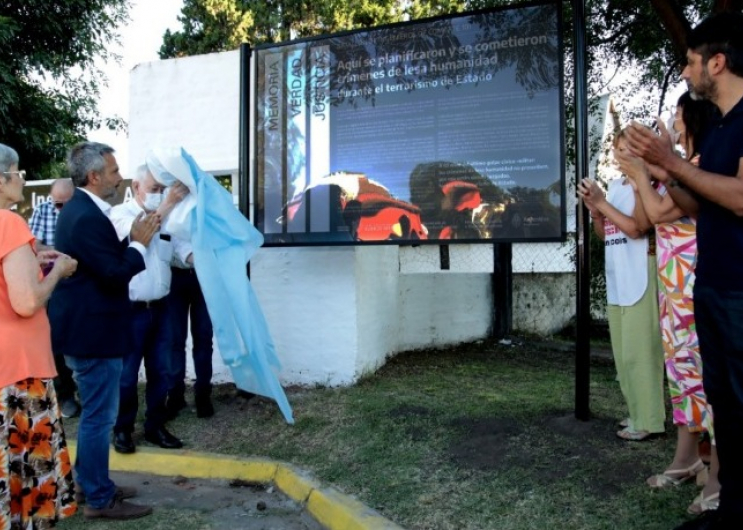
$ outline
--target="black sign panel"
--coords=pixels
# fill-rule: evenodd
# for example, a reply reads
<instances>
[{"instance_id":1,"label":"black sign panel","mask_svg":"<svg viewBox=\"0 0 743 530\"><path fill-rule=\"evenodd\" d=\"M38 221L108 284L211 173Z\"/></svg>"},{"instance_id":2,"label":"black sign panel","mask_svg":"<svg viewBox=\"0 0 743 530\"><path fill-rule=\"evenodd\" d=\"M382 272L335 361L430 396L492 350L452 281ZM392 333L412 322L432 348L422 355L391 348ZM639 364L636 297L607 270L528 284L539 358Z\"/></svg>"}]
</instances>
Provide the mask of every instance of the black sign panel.
<instances>
[{"instance_id":1,"label":"black sign panel","mask_svg":"<svg viewBox=\"0 0 743 530\"><path fill-rule=\"evenodd\" d=\"M252 139L254 143L255 222L269 245L396 243L400 244L509 241L553 241L562 239L565 225L561 23L559 4L547 3L428 20L258 48L251 57L255 81Z\"/></svg>"}]
</instances>

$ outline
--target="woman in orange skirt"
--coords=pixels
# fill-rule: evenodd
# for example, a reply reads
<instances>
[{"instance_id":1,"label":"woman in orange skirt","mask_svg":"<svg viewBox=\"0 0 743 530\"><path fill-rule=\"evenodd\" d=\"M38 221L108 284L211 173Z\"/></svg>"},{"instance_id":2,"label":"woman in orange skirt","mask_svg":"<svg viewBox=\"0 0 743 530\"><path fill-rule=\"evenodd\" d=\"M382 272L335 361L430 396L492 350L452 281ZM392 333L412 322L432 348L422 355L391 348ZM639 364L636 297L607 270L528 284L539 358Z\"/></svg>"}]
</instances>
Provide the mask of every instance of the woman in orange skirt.
<instances>
[{"instance_id":1,"label":"woman in orange skirt","mask_svg":"<svg viewBox=\"0 0 743 530\"><path fill-rule=\"evenodd\" d=\"M77 266L77 261L54 251L36 253L33 236L23 218L8 209L23 199L25 172L18 169L18 154L11 148L0 143L0 529L43 529L53 527L58 519L72 515L76 510L72 472L53 382L56 372L51 349L50 328L44 305L58 281L73 274Z\"/></svg>"}]
</instances>

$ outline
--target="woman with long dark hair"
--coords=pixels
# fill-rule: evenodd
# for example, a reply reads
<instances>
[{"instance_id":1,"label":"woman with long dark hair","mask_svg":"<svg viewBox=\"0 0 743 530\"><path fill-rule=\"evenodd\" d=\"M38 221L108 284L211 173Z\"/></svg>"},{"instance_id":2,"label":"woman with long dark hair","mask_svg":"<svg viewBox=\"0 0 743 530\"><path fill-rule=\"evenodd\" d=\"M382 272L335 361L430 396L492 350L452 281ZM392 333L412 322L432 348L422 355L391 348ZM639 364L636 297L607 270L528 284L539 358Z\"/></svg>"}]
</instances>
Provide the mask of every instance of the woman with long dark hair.
<instances>
[{"instance_id":1,"label":"woman with long dark hair","mask_svg":"<svg viewBox=\"0 0 743 530\"><path fill-rule=\"evenodd\" d=\"M620 169L632 180L648 218L655 225L658 253L658 272L660 321L667 379L677 433L677 443L673 461L662 473L649 477L647 482L650 487L659 488L671 487L695 478L700 485L706 482L704 490L689 508L691 514L717 508L719 501L718 463L713 445L709 478L699 453L699 437L704 432L712 433L712 414L702 383L702 364L694 321L693 291L696 261L696 220L697 205L695 199L682 190L652 185L649 171L642 161L625 153L619 157ZM678 100L673 123L669 128L672 137L681 148L687 160L698 164L698 149L715 108L709 101L695 101L687 91ZM667 186L678 189L678 184L672 181Z\"/></svg>"}]
</instances>

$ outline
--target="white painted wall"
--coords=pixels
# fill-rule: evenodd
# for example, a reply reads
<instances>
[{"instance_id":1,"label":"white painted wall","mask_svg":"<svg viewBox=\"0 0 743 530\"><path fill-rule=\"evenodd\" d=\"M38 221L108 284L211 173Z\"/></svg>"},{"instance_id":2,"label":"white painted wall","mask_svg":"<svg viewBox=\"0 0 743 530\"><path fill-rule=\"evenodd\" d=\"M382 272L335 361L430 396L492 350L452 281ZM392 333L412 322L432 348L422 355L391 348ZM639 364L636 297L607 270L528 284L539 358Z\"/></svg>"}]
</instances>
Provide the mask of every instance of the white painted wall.
<instances>
[{"instance_id":1,"label":"white painted wall","mask_svg":"<svg viewBox=\"0 0 743 530\"><path fill-rule=\"evenodd\" d=\"M359 247L353 252L356 258L354 266L356 308L355 315L358 342L354 368L356 377L373 372L384 364L387 356L402 350L400 343L401 306L400 299L399 246L385 246L383 247Z\"/></svg>"},{"instance_id":2,"label":"white painted wall","mask_svg":"<svg viewBox=\"0 0 743 530\"><path fill-rule=\"evenodd\" d=\"M182 146L191 154L203 169L214 172L228 172L238 168L239 114L239 51L209 54L180 59L142 63L132 69L130 79L129 154L129 167L133 170L144 162L144 156L149 148L157 145Z\"/></svg>"},{"instance_id":3,"label":"white painted wall","mask_svg":"<svg viewBox=\"0 0 743 530\"><path fill-rule=\"evenodd\" d=\"M282 366L280 378L284 384L349 385L380 367L388 357L403 350L450 345L487 336L491 321L492 298L489 274L492 270L492 250L488 244L466 250L466 246L451 246L451 271L439 271L438 247L309 247L261 249L251 262L251 280L267 319ZM207 172L236 173L238 165L239 119L239 51L139 64L131 72L129 168L141 164L149 147L182 145ZM215 356L215 381L229 380L228 372Z\"/></svg>"},{"instance_id":4,"label":"white painted wall","mask_svg":"<svg viewBox=\"0 0 743 530\"><path fill-rule=\"evenodd\" d=\"M260 250L251 262L251 280L269 324L283 368L281 379L287 382L303 384L318 383L332 385L350 384L355 380L356 370L355 359L359 341L356 314L357 297L354 271L355 253L353 247L305 247L301 248L272 248Z\"/></svg>"}]
</instances>

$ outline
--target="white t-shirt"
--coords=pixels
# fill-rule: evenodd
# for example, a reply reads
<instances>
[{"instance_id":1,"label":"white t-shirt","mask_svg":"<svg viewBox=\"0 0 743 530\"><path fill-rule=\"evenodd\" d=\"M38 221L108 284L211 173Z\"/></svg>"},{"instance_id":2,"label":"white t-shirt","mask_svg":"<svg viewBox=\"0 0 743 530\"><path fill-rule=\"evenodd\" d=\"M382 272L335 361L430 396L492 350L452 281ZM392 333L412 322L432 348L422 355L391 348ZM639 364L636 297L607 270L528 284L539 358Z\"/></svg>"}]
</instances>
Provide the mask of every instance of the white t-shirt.
<instances>
[{"instance_id":1,"label":"white t-shirt","mask_svg":"<svg viewBox=\"0 0 743 530\"><path fill-rule=\"evenodd\" d=\"M605 262L607 297L607 302L614 305L625 306L632 306L640 300L647 289L648 281L648 238L645 236L635 239L630 238L608 219L604 217L605 247ZM635 199L633 189L629 184L623 185L624 179L616 179L610 182L607 194L607 201L625 215L632 216L635 204Z\"/></svg>"}]
</instances>

